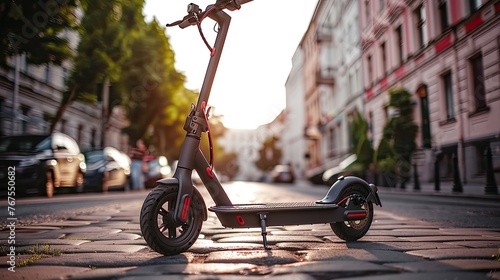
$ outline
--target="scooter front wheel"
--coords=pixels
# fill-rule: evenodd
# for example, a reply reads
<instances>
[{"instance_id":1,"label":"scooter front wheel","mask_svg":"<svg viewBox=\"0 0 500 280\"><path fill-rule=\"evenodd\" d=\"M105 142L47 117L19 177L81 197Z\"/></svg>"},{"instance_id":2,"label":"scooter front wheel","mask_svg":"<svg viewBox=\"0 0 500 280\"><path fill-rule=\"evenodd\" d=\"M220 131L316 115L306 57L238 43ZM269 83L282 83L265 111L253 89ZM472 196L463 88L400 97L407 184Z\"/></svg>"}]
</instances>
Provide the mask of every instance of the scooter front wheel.
<instances>
[{"instance_id":1,"label":"scooter front wheel","mask_svg":"<svg viewBox=\"0 0 500 280\"><path fill-rule=\"evenodd\" d=\"M369 195L370 190L360 185L350 185L343 190L336 202L339 206L351 209L364 210L366 214L365 218L361 220L355 220L332 223L330 225L335 234L340 238L346 241L356 241L365 235L370 228L373 218L373 205L372 201L367 201L366 199Z\"/></svg>"},{"instance_id":2,"label":"scooter front wheel","mask_svg":"<svg viewBox=\"0 0 500 280\"><path fill-rule=\"evenodd\" d=\"M184 252L190 248L198 238L203 222L203 213L202 208L204 204L202 199L195 191L193 194L186 221L181 224L175 223L173 217L178 191L178 186L158 186L149 193L144 202L141 210L140 221L141 231L145 240L150 247L157 252L166 255L175 255Z\"/></svg>"}]
</instances>

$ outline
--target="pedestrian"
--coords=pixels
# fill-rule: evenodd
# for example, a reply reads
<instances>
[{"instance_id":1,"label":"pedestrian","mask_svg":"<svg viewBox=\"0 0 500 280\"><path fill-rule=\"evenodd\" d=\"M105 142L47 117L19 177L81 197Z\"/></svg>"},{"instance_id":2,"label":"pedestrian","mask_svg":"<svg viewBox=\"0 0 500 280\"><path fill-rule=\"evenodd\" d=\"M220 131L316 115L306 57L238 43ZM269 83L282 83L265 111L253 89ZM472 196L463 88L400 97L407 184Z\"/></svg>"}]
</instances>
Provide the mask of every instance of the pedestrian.
<instances>
[{"instance_id":1,"label":"pedestrian","mask_svg":"<svg viewBox=\"0 0 500 280\"><path fill-rule=\"evenodd\" d=\"M130 149L130 153L129 156L132 162L131 165L131 190L139 190L144 189L144 177L143 173L145 172L145 167L147 167L147 163L144 158L148 155L148 151L142 139L138 139L136 142L136 146Z\"/></svg>"}]
</instances>

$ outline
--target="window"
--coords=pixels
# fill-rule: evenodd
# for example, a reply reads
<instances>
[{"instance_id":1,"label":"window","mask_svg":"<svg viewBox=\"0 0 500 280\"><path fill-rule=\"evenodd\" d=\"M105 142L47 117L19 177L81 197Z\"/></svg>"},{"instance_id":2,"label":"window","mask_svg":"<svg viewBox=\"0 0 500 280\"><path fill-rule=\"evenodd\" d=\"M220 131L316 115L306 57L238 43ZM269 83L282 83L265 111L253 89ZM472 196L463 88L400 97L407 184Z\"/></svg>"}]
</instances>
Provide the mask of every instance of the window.
<instances>
[{"instance_id":1,"label":"window","mask_svg":"<svg viewBox=\"0 0 500 280\"><path fill-rule=\"evenodd\" d=\"M402 27L400 24L395 30L396 41L397 59L398 66L402 65L403 63L403 38Z\"/></svg>"},{"instance_id":2,"label":"window","mask_svg":"<svg viewBox=\"0 0 500 280\"><path fill-rule=\"evenodd\" d=\"M373 75L372 56L368 54L367 61L368 82L370 87L373 85Z\"/></svg>"},{"instance_id":3,"label":"window","mask_svg":"<svg viewBox=\"0 0 500 280\"><path fill-rule=\"evenodd\" d=\"M469 0L469 4L470 12L471 14L478 10L481 5L481 0Z\"/></svg>"},{"instance_id":4,"label":"window","mask_svg":"<svg viewBox=\"0 0 500 280\"><path fill-rule=\"evenodd\" d=\"M383 13L382 12L385 8L385 0L379 0L379 13Z\"/></svg>"},{"instance_id":5,"label":"window","mask_svg":"<svg viewBox=\"0 0 500 280\"><path fill-rule=\"evenodd\" d=\"M371 25L371 13L370 4L369 0L365 0L365 9L366 23L365 27L369 27L367 26Z\"/></svg>"},{"instance_id":6,"label":"window","mask_svg":"<svg viewBox=\"0 0 500 280\"><path fill-rule=\"evenodd\" d=\"M475 110L480 111L486 109L487 106L486 101L486 97L484 81L484 74L482 60L482 56L483 55L479 54L470 59L472 74L472 78L473 82L472 83L473 88L472 92L475 105Z\"/></svg>"},{"instance_id":7,"label":"window","mask_svg":"<svg viewBox=\"0 0 500 280\"><path fill-rule=\"evenodd\" d=\"M49 64L46 64L45 69L45 75L44 79L45 83L49 83L50 81L50 77L51 73L50 72L50 68Z\"/></svg>"},{"instance_id":8,"label":"window","mask_svg":"<svg viewBox=\"0 0 500 280\"><path fill-rule=\"evenodd\" d=\"M332 126L329 131L328 147L329 153L329 157L335 157L335 130Z\"/></svg>"},{"instance_id":9,"label":"window","mask_svg":"<svg viewBox=\"0 0 500 280\"><path fill-rule=\"evenodd\" d=\"M441 29L441 34L449 28L448 9L447 1L445 0L441 0L438 5L440 21Z\"/></svg>"},{"instance_id":10,"label":"window","mask_svg":"<svg viewBox=\"0 0 500 280\"><path fill-rule=\"evenodd\" d=\"M426 37L425 22L426 20L424 7L425 6L421 5L414 11L414 17L416 25L415 24L416 29L417 39L417 47L420 48L424 47L426 43Z\"/></svg>"},{"instance_id":11,"label":"window","mask_svg":"<svg viewBox=\"0 0 500 280\"><path fill-rule=\"evenodd\" d=\"M451 72L448 72L442 76L443 85L446 103L446 116L447 120L449 120L454 119L455 115L454 108L454 102L452 78Z\"/></svg>"},{"instance_id":12,"label":"window","mask_svg":"<svg viewBox=\"0 0 500 280\"><path fill-rule=\"evenodd\" d=\"M29 106L22 105L21 108L22 115L21 118L21 131L22 133L26 133L28 128L28 118L29 120L28 114L30 113L31 109Z\"/></svg>"},{"instance_id":13,"label":"window","mask_svg":"<svg viewBox=\"0 0 500 280\"><path fill-rule=\"evenodd\" d=\"M386 46L385 41L383 44L382 42L380 46L381 58L382 68L384 76L388 75L387 74L388 67L387 66L387 59L386 50Z\"/></svg>"}]
</instances>

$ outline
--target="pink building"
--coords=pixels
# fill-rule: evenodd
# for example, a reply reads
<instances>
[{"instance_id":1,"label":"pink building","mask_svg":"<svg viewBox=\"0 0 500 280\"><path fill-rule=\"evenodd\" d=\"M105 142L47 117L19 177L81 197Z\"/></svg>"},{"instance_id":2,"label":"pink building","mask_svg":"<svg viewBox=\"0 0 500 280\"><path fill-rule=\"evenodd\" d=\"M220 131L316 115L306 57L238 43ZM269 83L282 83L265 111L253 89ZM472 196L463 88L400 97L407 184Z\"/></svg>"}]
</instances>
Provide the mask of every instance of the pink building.
<instances>
[{"instance_id":1,"label":"pink building","mask_svg":"<svg viewBox=\"0 0 500 280\"><path fill-rule=\"evenodd\" d=\"M440 175L442 179L452 178L452 155L457 155L462 183L485 182L486 161L484 154L487 146L492 147L494 164L500 171L500 1L496 0L360 0L360 23L365 95L365 115L371 125L371 137L376 148L381 138L383 126L391 114L384 108L389 99L387 92L388 88L403 86L412 93L415 102L414 119L419 127L417 139L418 150L415 156L421 180L428 181L434 180L434 162L437 152L444 156L440 162Z\"/></svg>"}]
</instances>

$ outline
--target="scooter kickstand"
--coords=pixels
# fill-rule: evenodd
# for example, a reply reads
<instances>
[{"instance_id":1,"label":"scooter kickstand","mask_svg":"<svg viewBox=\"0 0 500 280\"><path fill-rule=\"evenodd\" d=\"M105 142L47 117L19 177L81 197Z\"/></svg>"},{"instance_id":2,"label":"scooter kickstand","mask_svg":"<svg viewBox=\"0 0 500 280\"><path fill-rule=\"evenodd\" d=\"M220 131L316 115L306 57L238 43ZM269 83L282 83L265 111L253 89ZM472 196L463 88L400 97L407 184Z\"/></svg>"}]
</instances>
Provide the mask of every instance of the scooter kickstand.
<instances>
[{"instance_id":1,"label":"scooter kickstand","mask_svg":"<svg viewBox=\"0 0 500 280\"><path fill-rule=\"evenodd\" d=\"M262 235L264 248L267 250L271 250L271 249L268 245L267 239L266 222L267 217L265 213L261 213L259 214L260 218L261 229Z\"/></svg>"}]
</instances>

